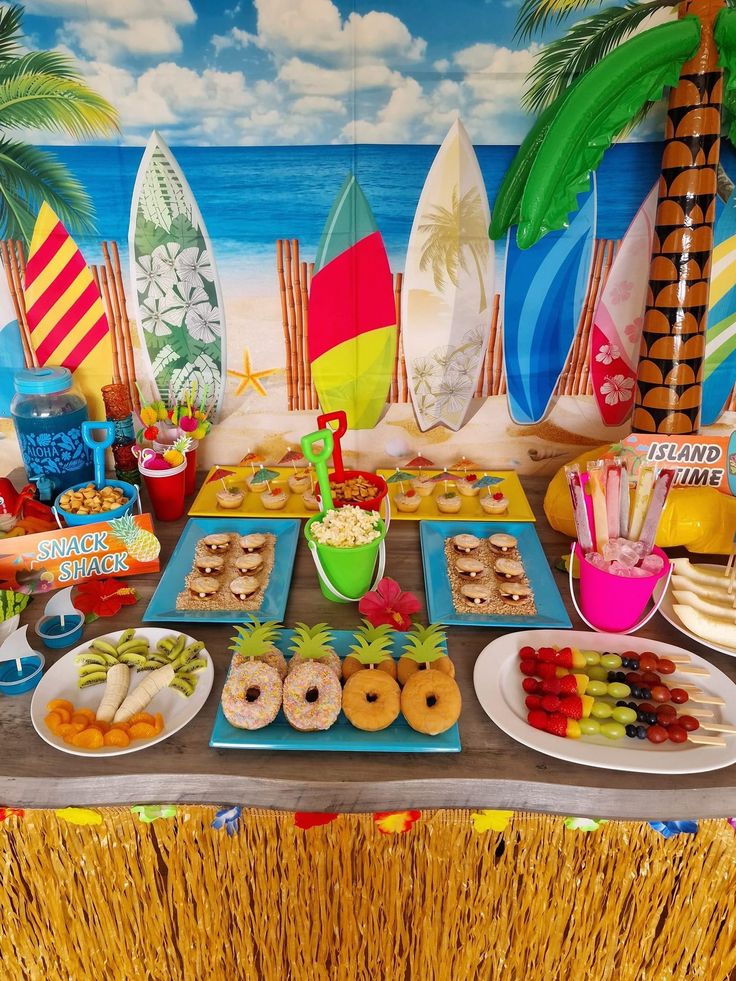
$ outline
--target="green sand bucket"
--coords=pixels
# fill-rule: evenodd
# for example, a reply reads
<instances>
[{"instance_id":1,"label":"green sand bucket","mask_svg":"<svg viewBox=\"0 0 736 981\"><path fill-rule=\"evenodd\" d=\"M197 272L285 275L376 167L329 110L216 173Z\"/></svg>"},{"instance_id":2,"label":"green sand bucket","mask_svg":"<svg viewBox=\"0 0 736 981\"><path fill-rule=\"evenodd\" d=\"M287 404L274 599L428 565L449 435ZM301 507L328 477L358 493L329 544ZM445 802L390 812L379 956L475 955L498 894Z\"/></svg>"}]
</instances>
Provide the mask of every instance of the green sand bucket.
<instances>
[{"instance_id":1,"label":"green sand bucket","mask_svg":"<svg viewBox=\"0 0 736 981\"><path fill-rule=\"evenodd\" d=\"M385 543L386 527L382 519L378 518L376 526L380 532L379 537L364 545L348 547L335 547L316 542L311 535L311 525L322 520L326 516L324 512L310 518L305 525L304 533L318 573L320 588L326 598L334 602L348 603L357 602L382 579L385 567Z\"/></svg>"}]
</instances>

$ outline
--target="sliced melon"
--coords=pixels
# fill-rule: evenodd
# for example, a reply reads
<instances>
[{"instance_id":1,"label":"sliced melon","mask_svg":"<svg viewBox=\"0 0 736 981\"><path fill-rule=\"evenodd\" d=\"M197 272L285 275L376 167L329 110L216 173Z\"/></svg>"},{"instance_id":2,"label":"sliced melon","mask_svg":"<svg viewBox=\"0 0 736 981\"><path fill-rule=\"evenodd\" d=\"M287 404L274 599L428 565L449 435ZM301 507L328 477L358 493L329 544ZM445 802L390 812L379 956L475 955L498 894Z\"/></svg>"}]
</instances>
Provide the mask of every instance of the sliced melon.
<instances>
[{"instance_id":1,"label":"sliced melon","mask_svg":"<svg viewBox=\"0 0 736 981\"><path fill-rule=\"evenodd\" d=\"M736 623L707 615L689 606L677 604L673 608L676 614L686 627L694 634L712 643L725 647L736 648Z\"/></svg>"}]
</instances>

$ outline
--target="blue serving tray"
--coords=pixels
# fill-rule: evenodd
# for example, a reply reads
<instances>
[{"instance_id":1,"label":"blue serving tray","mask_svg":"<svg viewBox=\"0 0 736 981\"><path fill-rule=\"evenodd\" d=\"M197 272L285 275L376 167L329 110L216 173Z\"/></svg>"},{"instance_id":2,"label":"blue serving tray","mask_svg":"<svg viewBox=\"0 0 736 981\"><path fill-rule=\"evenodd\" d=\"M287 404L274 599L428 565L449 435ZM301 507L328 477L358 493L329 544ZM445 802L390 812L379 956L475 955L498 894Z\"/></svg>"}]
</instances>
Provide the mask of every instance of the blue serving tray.
<instances>
[{"instance_id":1,"label":"blue serving tray","mask_svg":"<svg viewBox=\"0 0 736 981\"><path fill-rule=\"evenodd\" d=\"M258 730L243 730L231 726L219 705L209 745L221 749L249 749L415 753L461 752L459 731L457 723L445 732L436 736L425 735L412 729L400 714L392 725L382 731L368 732L356 729L348 721L342 712L331 729L317 732L300 732L289 725L282 710L270 725ZM346 656L355 636L354 631L333 631L334 642L332 646L341 658ZM293 631L285 629L275 646L289 658L288 648L292 641ZM391 654L397 660L405 643L406 634L396 633Z\"/></svg>"},{"instance_id":2,"label":"blue serving tray","mask_svg":"<svg viewBox=\"0 0 736 981\"><path fill-rule=\"evenodd\" d=\"M529 523L494 523L466 521L424 521L419 525L427 607L430 621L450 625L515 628L571 628L571 623L559 591L556 585L534 526ZM483 539L499 533L513 535L517 540L526 575L533 591L537 614L533 615L458 612L454 607L444 548L446 539L465 533Z\"/></svg>"},{"instance_id":3,"label":"blue serving tray","mask_svg":"<svg viewBox=\"0 0 736 981\"><path fill-rule=\"evenodd\" d=\"M244 613L236 610L206 611L176 609L176 600L183 587L185 577L191 572L196 544L201 538L214 533L235 533L241 535L256 533L267 533L276 537L274 563L260 609L251 612L260 619L284 619L301 522L297 519L191 518L186 525L143 617L143 622L162 622L243 623Z\"/></svg>"}]
</instances>

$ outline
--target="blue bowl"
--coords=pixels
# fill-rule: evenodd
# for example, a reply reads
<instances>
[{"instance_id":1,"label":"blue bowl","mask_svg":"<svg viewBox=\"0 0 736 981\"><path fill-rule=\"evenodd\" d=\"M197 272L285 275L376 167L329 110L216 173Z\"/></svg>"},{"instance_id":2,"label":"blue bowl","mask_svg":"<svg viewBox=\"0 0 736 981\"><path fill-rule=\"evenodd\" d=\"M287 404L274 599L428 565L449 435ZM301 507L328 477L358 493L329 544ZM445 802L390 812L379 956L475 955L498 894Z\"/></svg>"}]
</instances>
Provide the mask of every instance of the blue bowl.
<instances>
[{"instance_id":1,"label":"blue bowl","mask_svg":"<svg viewBox=\"0 0 736 981\"><path fill-rule=\"evenodd\" d=\"M0 663L0 694L11 696L25 693L35 688L40 681L45 661L42 654L35 652L20 659L21 669L19 674L15 659Z\"/></svg>"},{"instance_id":2,"label":"blue bowl","mask_svg":"<svg viewBox=\"0 0 736 981\"><path fill-rule=\"evenodd\" d=\"M84 617L80 614L72 614L65 616L65 624L62 628L60 615L43 616L36 624L36 632L46 646L51 649L59 649L76 645L80 642L84 626Z\"/></svg>"},{"instance_id":3,"label":"blue bowl","mask_svg":"<svg viewBox=\"0 0 736 981\"><path fill-rule=\"evenodd\" d=\"M128 499L128 503L113 510L101 512L97 514L78 515L65 511L60 504L60 499L64 494L87 487L89 482L81 483L70 487L57 496L54 506L60 517L64 519L67 526L79 526L102 521L106 521L119 518L132 512L136 504L138 496L138 488L130 483L112 479L106 481L104 486L108 486L120 488Z\"/></svg>"}]
</instances>

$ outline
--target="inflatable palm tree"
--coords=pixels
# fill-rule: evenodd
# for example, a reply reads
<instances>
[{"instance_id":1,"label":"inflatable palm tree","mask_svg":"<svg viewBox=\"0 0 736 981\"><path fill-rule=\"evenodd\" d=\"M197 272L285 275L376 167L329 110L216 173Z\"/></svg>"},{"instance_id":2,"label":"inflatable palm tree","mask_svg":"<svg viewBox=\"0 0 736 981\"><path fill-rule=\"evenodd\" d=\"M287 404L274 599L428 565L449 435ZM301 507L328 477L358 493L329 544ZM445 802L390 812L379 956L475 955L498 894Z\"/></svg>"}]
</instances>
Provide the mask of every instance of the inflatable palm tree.
<instances>
[{"instance_id":1,"label":"inflatable palm tree","mask_svg":"<svg viewBox=\"0 0 736 981\"><path fill-rule=\"evenodd\" d=\"M701 391L722 117L736 91L736 12L726 0L686 0L682 2L628 0L623 6L609 8L577 26L543 58L532 75L531 98L539 105L551 83L555 97L534 123L507 172L494 205L490 236L498 239L515 223L519 247L527 249L548 231L563 228L606 149L670 88L666 130L633 424L635 432L680 434L697 432L700 419ZM600 0L523 0L518 26L523 33ZM668 7L677 9L679 19L654 26L619 43L649 16Z\"/></svg>"}]
</instances>

